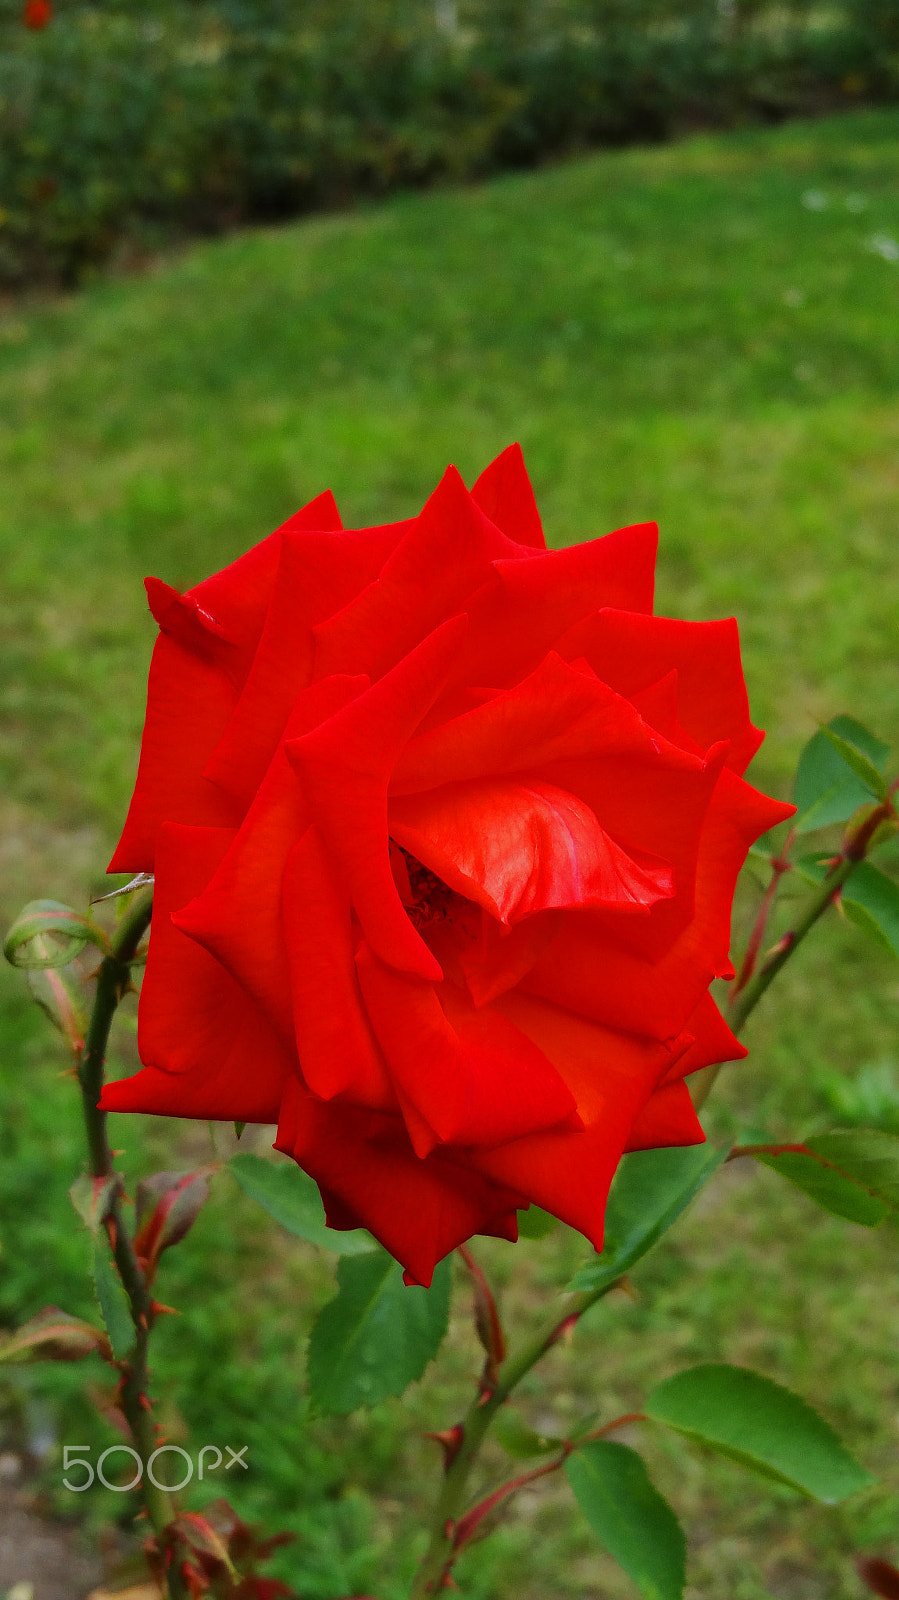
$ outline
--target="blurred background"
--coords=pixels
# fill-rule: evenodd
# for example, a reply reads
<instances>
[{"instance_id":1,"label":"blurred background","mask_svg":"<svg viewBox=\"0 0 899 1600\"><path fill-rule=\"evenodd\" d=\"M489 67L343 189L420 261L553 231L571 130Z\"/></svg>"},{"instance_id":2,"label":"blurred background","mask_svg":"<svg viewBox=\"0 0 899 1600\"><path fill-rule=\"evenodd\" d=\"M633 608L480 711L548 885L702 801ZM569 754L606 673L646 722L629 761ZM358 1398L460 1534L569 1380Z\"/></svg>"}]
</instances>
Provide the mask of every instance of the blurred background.
<instances>
[{"instance_id":1,"label":"blurred background","mask_svg":"<svg viewBox=\"0 0 899 1600\"><path fill-rule=\"evenodd\" d=\"M662 528L656 608L672 616L738 616L754 718L770 731L750 776L787 798L798 754L818 722L845 711L897 743L899 540L899 13L893 0L768 4L746 0L458 0L220 0L219 4L61 1L47 27L24 28L17 4L0 16L0 913L6 926L25 900L43 895L79 905L100 887L134 781L152 637L141 580L150 571L183 589L232 559L328 485L350 526L413 514L453 459L468 482L514 437L521 441L553 545L655 517ZM603 1301L521 1401L535 1426L636 1408L649 1376L709 1358L749 1363L818 1404L881 1484L838 1510L812 1506L717 1462L641 1439L653 1477L679 1510L689 1538L691 1600L862 1600L856 1553L899 1555L896 1228L871 1232L826 1216L766 1170L735 1163L634 1277L638 1298ZM186 1313L160 1326L155 1382L171 1437L248 1447L249 1474L213 1486L266 1526L300 1535L273 1567L308 1600L364 1592L401 1600L416 1557L413 1527L437 1487L436 1451L418 1432L455 1421L479 1363L463 1292L441 1361L400 1404L306 1427L302 1363L311 1318L333 1291L332 1265L277 1231L224 1174L191 1237L166 1259L159 1292ZM785 1137L853 1123L899 1131L899 968L835 916L803 949L749 1025L750 1061L723 1073L708 1111L713 1133ZM11 970L0 973L0 1326L15 1326L48 1302L90 1316L87 1253L65 1193L82 1160L77 1107L61 1050ZM85 1367L24 1369L0 1388L0 1515L65 1519L66 1576L33 1600L79 1600L132 1534L129 1498L98 1489L78 1498L62 1488L61 1446L114 1441L82 1391ZM459 1567L471 1600L626 1600L633 1592L553 1481L513 1501L499 1531ZM504 1288L510 1323L528 1326L587 1253L582 1239L564 1229L521 1248L479 1241L478 1254ZM112 1137L133 1176L230 1153L230 1129L117 1118ZM118 1023L112 1073L134 1060L133 1014ZM734 932L742 940L756 888L748 881Z\"/></svg>"}]
</instances>

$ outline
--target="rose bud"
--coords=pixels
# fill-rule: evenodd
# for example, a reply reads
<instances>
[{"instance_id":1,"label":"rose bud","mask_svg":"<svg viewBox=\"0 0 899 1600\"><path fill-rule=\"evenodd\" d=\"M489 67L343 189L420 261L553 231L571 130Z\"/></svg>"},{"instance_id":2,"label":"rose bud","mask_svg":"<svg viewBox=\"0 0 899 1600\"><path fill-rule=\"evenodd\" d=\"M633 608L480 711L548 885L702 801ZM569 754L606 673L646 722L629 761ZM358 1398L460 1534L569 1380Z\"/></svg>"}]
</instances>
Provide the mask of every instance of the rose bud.
<instances>
[{"instance_id":1,"label":"rose bud","mask_svg":"<svg viewBox=\"0 0 899 1600\"><path fill-rule=\"evenodd\" d=\"M581 1231L600 1249L606 1193L623 1151L703 1141L684 1078L695 1069L744 1055L708 993L711 980L727 975L732 891L750 843L793 809L759 794L740 777L763 737L749 719L735 621L684 622L652 616L656 526L635 525L573 548L548 551L519 448L511 446L468 491L452 466L417 517L396 524L344 531L331 495L322 495L251 551L183 596L153 578L146 585L158 626L137 788L110 871L157 875L150 947L139 1012L140 1073L104 1089L103 1109L278 1124L277 1144L317 1180L332 1228L367 1227L404 1265L410 1280L428 1284L436 1261L476 1232L516 1238L516 1210L533 1202Z\"/></svg>"}]
</instances>

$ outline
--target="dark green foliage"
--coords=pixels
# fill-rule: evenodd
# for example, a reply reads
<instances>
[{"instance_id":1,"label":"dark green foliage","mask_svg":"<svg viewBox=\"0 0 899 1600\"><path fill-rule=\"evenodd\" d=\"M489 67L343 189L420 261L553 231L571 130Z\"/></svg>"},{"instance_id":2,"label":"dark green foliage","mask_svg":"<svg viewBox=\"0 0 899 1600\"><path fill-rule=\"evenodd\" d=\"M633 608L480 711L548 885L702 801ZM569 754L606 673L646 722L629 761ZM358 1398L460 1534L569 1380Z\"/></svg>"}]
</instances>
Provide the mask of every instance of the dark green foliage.
<instances>
[{"instance_id":1,"label":"dark green foliage","mask_svg":"<svg viewBox=\"0 0 899 1600\"><path fill-rule=\"evenodd\" d=\"M126 261L185 231L215 231L245 220L278 217L405 185L465 177L592 144L660 138L684 128L770 118L896 94L895 17L891 0L848 0L822 11L802 0L775 7L763 0L539 0L257 0L155 0L147 7L130 0L68 0L45 31L26 31L14 6L0 18L0 280L13 283L51 276L73 282L110 254Z\"/></svg>"}]
</instances>

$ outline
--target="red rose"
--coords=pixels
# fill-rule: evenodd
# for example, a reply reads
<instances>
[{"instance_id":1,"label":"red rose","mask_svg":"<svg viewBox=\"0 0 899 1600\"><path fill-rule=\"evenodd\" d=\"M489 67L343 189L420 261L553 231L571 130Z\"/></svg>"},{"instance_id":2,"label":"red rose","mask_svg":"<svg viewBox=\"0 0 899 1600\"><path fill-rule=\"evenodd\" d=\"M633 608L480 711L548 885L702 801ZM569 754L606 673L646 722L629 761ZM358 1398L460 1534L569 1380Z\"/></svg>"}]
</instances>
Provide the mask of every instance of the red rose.
<instances>
[{"instance_id":1,"label":"red rose","mask_svg":"<svg viewBox=\"0 0 899 1600\"><path fill-rule=\"evenodd\" d=\"M25 0L22 17L25 26L33 30L41 30L49 24L53 14L53 8L51 0Z\"/></svg>"},{"instance_id":2,"label":"red rose","mask_svg":"<svg viewBox=\"0 0 899 1600\"><path fill-rule=\"evenodd\" d=\"M740 779L762 736L750 723L734 621L691 623L652 617L655 525L630 527L577 547L548 552L519 448L511 446L468 491L451 467L417 518L385 526L343 532L331 495L322 495L235 563L182 596L153 578L146 585L159 628L136 793L110 871L156 872L152 935L138 1023L142 1072L103 1091L102 1108L278 1124L277 1144L317 1180L332 1227L367 1226L421 1283L444 1254L476 1232L516 1238L516 1209L534 1201L601 1244L605 1196L622 1151L703 1140L683 1077L703 1065L744 1055L707 993L711 979L727 975L732 888L750 842L791 812Z\"/></svg>"}]
</instances>

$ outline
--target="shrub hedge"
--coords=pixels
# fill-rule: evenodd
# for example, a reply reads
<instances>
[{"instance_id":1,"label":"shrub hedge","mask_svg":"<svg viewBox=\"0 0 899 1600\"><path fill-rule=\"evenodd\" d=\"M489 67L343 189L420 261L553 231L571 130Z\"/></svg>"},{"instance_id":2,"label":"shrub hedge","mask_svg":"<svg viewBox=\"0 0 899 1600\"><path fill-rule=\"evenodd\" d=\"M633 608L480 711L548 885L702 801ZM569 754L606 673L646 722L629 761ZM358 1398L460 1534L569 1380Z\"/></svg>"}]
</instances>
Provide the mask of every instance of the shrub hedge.
<instances>
[{"instance_id":1,"label":"shrub hedge","mask_svg":"<svg viewBox=\"0 0 899 1600\"><path fill-rule=\"evenodd\" d=\"M0 282L76 281L110 255L126 259L187 231L220 229L248 220L288 215L405 185L474 176L597 143L663 138L687 127L726 125L891 98L899 94L899 6L892 0L614 0L104 0L58 0L53 22L41 32L23 28L18 0L0 18Z\"/></svg>"}]
</instances>

